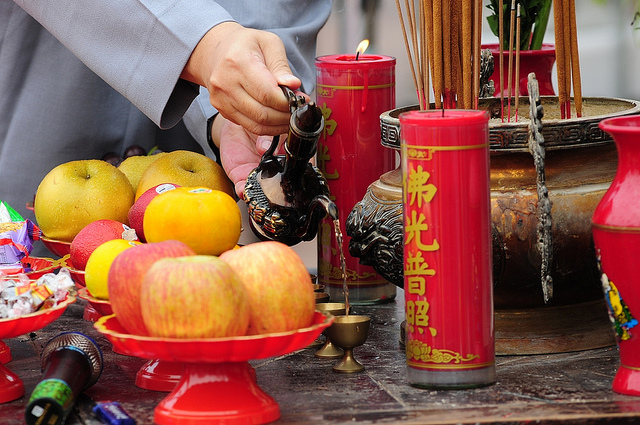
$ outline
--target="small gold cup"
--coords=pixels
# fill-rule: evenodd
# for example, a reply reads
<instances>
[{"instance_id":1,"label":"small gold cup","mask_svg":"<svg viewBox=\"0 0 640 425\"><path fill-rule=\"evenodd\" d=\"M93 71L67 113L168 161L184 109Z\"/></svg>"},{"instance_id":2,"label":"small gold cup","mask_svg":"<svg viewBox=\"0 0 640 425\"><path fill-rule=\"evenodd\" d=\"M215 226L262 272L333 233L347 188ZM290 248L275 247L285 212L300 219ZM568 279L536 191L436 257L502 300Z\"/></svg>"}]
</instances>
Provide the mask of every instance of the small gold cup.
<instances>
[{"instance_id":1,"label":"small gold cup","mask_svg":"<svg viewBox=\"0 0 640 425\"><path fill-rule=\"evenodd\" d=\"M364 344L368 336L370 324L370 317L361 315L345 315L343 316L336 316L332 325L326 329L328 338L337 346L344 350L344 354L340 362L332 367L335 372L349 373L360 372L366 368L353 357L353 349Z\"/></svg>"},{"instance_id":2,"label":"small gold cup","mask_svg":"<svg viewBox=\"0 0 640 425\"><path fill-rule=\"evenodd\" d=\"M327 327L323 332L326 338L324 345L315 354L315 356L321 358L341 358L344 354L343 350L333 345L327 334ZM315 306L319 311L326 312L335 316L346 315L346 303L319 303Z\"/></svg>"},{"instance_id":3,"label":"small gold cup","mask_svg":"<svg viewBox=\"0 0 640 425\"><path fill-rule=\"evenodd\" d=\"M328 303L330 298L330 295L326 293L322 292L315 292L316 305L322 303Z\"/></svg>"},{"instance_id":4,"label":"small gold cup","mask_svg":"<svg viewBox=\"0 0 640 425\"><path fill-rule=\"evenodd\" d=\"M314 293L315 292L324 292L325 288L325 285L321 284L313 284Z\"/></svg>"}]
</instances>

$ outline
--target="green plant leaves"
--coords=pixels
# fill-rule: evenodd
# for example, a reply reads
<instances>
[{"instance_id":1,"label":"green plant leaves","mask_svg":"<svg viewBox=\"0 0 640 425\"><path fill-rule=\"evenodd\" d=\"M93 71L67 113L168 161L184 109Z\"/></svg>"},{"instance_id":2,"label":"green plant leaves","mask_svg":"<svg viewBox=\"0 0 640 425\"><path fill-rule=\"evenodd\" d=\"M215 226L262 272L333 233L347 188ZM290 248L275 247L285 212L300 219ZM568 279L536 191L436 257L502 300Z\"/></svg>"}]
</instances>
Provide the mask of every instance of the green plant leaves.
<instances>
[{"instance_id":1,"label":"green plant leaves","mask_svg":"<svg viewBox=\"0 0 640 425\"><path fill-rule=\"evenodd\" d=\"M548 21L551 8L552 0L520 0L514 4L521 4L520 17L520 50L537 50L541 48ZM503 0L503 17L504 33L503 48L508 50L509 44L511 9L512 4L510 0ZM487 17L487 21L494 35L499 36L499 0L491 0L487 6L494 14Z\"/></svg>"}]
</instances>

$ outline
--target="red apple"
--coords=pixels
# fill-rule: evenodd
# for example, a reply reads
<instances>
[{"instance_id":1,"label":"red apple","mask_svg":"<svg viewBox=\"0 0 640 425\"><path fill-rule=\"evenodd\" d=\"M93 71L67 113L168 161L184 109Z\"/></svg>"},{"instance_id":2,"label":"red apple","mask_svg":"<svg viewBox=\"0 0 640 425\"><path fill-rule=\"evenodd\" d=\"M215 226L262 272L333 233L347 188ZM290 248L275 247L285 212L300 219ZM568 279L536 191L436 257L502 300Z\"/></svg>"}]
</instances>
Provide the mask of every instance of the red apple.
<instances>
[{"instance_id":1,"label":"red apple","mask_svg":"<svg viewBox=\"0 0 640 425\"><path fill-rule=\"evenodd\" d=\"M108 281L108 291L112 309L119 321L126 330L132 334L141 335L149 335L142 318L140 295L140 290L144 276L152 265L160 259L171 257L191 256L195 254L189 246L181 242L173 240L168 240L162 242L142 244L128 249L125 255L118 255L114 260L109 270Z\"/></svg>"},{"instance_id":2,"label":"red apple","mask_svg":"<svg viewBox=\"0 0 640 425\"><path fill-rule=\"evenodd\" d=\"M134 203L129 210L128 215L129 224L136 232L139 238L142 242L146 242L146 239L144 235L143 222L144 213L149 202L156 196L167 191L181 186L171 183L162 183L146 190Z\"/></svg>"},{"instance_id":3,"label":"red apple","mask_svg":"<svg viewBox=\"0 0 640 425\"><path fill-rule=\"evenodd\" d=\"M106 219L91 222L87 225L75 236L70 245L70 259L75 269L81 270L85 270L87 262L91 254L98 246L107 241L115 239L123 239L136 242L138 238L135 231L125 224L114 220Z\"/></svg>"},{"instance_id":4,"label":"red apple","mask_svg":"<svg viewBox=\"0 0 640 425\"><path fill-rule=\"evenodd\" d=\"M178 258L167 258L159 260L152 265L144 278L140 293L142 314L146 328L152 336L167 338L214 338L240 336L245 335L249 324L250 314L247 293L243 283L230 266L214 256L197 255Z\"/></svg>"},{"instance_id":5,"label":"red apple","mask_svg":"<svg viewBox=\"0 0 640 425\"><path fill-rule=\"evenodd\" d=\"M309 273L302 259L291 247L279 242L268 241L254 243L222 253L219 258L229 264L243 281L248 291L251 314L251 319L248 334L259 334L275 332L284 332L309 326L312 321L315 309L315 296Z\"/></svg>"}]
</instances>

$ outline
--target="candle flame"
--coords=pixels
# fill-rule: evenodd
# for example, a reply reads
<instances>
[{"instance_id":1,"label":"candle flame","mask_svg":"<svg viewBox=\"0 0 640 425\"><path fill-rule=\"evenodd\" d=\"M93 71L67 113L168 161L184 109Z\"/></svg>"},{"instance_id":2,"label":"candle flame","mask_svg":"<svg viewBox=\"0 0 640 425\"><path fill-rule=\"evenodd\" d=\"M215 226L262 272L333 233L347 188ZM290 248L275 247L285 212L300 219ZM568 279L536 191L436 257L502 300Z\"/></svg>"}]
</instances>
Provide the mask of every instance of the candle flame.
<instances>
[{"instance_id":1,"label":"candle flame","mask_svg":"<svg viewBox=\"0 0 640 425\"><path fill-rule=\"evenodd\" d=\"M369 45L369 40L367 39L363 39L359 44L356 50L357 54L360 54L365 52Z\"/></svg>"}]
</instances>

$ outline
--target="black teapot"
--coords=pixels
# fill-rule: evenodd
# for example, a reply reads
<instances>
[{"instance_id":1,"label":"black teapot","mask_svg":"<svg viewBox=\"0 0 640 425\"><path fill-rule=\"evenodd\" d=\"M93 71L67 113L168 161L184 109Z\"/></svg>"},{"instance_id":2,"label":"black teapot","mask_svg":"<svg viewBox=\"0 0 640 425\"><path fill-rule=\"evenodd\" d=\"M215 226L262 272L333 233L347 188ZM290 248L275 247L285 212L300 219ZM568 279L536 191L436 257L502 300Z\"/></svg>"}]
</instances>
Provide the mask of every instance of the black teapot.
<instances>
[{"instance_id":1,"label":"black teapot","mask_svg":"<svg viewBox=\"0 0 640 425\"><path fill-rule=\"evenodd\" d=\"M251 228L259 239L279 241L291 246L303 241L312 240L317 234L319 223L327 214L334 220L338 219L337 207L330 198L328 183L320 171L308 161L316 154L318 140L324 128L324 120L321 109L313 102L306 102L304 97L296 95L290 88L282 87L289 101L291 115L288 135L284 143L285 155L274 155L280 142L280 136L274 136L270 147L262 157L259 165L248 175L244 190L244 199L247 204Z\"/></svg>"}]
</instances>

